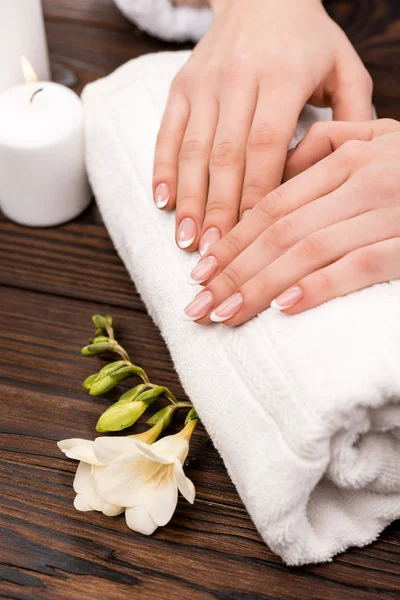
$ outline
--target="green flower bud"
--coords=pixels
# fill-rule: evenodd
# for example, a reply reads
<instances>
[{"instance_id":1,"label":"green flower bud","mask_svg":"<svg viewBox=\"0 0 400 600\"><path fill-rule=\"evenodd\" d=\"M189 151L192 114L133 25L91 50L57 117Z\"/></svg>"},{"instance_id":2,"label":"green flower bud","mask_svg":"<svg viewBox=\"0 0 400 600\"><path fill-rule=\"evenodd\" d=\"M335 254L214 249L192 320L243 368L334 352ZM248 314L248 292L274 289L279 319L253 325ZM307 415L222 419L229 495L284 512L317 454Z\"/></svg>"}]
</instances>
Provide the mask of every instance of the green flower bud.
<instances>
[{"instance_id":1,"label":"green flower bud","mask_svg":"<svg viewBox=\"0 0 400 600\"><path fill-rule=\"evenodd\" d=\"M110 315L106 315L105 317L105 321L108 323L109 327L113 327L113 317Z\"/></svg>"},{"instance_id":2,"label":"green flower bud","mask_svg":"<svg viewBox=\"0 0 400 600\"><path fill-rule=\"evenodd\" d=\"M107 320L102 316L97 314L92 316L92 321L96 328L106 332L107 329L107 324L108 326Z\"/></svg>"},{"instance_id":3,"label":"green flower bud","mask_svg":"<svg viewBox=\"0 0 400 600\"><path fill-rule=\"evenodd\" d=\"M92 385L96 380L98 376L98 373L95 373L86 378L82 384L83 388L89 390L90 390Z\"/></svg>"},{"instance_id":4,"label":"green flower bud","mask_svg":"<svg viewBox=\"0 0 400 600\"><path fill-rule=\"evenodd\" d=\"M134 365L128 365L124 362L125 366L113 371L109 374L102 377L99 380L92 384L90 391L90 395L97 396L105 393L109 391L115 387L118 383L136 374L140 369Z\"/></svg>"},{"instance_id":5,"label":"green flower bud","mask_svg":"<svg viewBox=\"0 0 400 600\"><path fill-rule=\"evenodd\" d=\"M102 368L98 373L98 379L106 375L109 375L114 372L126 365L126 361L120 360L110 363Z\"/></svg>"},{"instance_id":6,"label":"green flower bud","mask_svg":"<svg viewBox=\"0 0 400 600\"><path fill-rule=\"evenodd\" d=\"M107 351L113 351L114 347L111 342L107 341L108 342L102 342L90 344L82 349L81 352L82 355L88 357L97 355L103 353Z\"/></svg>"},{"instance_id":7,"label":"green flower bud","mask_svg":"<svg viewBox=\"0 0 400 600\"><path fill-rule=\"evenodd\" d=\"M140 394L140 398L139 396L140 401L147 403L149 405L160 396L165 392L166 388L163 386L155 386L155 387Z\"/></svg>"},{"instance_id":8,"label":"green flower bud","mask_svg":"<svg viewBox=\"0 0 400 600\"><path fill-rule=\"evenodd\" d=\"M89 376L82 384L85 389L90 390L95 383L103 378L117 370L126 364L126 361L120 360L109 364L102 368L99 372Z\"/></svg>"},{"instance_id":9,"label":"green flower bud","mask_svg":"<svg viewBox=\"0 0 400 600\"><path fill-rule=\"evenodd\" d=\"M146 384L140 384L130 389L121 396L119 400L120 403L126 403L134 401L141 393L146 388Z\"/></svg>"},{"instance_id":10,"label":"green flower bud","mask_svg":"<svg viewBox=\"0 0 400 600\"><path fill-rule=\"evenodd\" d=\"M173 416L175 412L175 409L173 405L168 405L153 415L147 422L148 425L155 425L158 423L162 423L162 429L165 429L171 423Z\"/></svg>"},{"instance_id":11,"label":"green flower bud","mask_svg":"<svg viewBox=\"0 0 400 600\"><path fill-rule=\"evenodd\" d=\"M106 410L100 417L96 426L96 431L100 433L105 433L111 431L119 431L133 425L147 409L147 405L141 401L125 402L118 401Z\"/></svg>"},{"instance_id":12,"label":"green flower bud","mask_svg":"<svg viewBox=\"0 0 400 600\"><path fill-rule=\"evenodd\" d=\"M195 409L193 408L192 408L187 415L185 421L185 425L189 423L190 421L194 421L194 420L198 421L199 419L198 415Z\"/></svg>"}]
</instances>

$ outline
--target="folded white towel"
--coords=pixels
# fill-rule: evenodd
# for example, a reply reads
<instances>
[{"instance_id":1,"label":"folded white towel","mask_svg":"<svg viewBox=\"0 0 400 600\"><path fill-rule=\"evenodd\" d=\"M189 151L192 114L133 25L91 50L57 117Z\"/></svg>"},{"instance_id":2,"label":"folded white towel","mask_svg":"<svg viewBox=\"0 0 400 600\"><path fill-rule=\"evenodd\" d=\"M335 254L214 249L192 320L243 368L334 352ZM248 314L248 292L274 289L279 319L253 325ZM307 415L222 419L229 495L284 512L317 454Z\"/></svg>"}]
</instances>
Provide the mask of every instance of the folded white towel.
<instances>
[{"instance_id":1,"label":"folded white towel","mask_svg":"<svg viewBox=\"0 0 400 600\"><path fill-rule=\"evenodd\" d=\"M87 163L91 181L106 226L149 311L164 336L185 389L224 460L231 477L265 542L291 565L329 560L333 555L353 545L362 546L372 541L386 525L400 516L400 281L385 283L330 302L298 316L289 317L270 309L240 328L230 329L221 325L201 326L181 319L184 306L194 296L186 277L199 257L179 251L174 242L174 214L162 213L153 206L151 180L155 139L171 79L189 55L185 53L167 53L138 58L105 79L90 85L84 92L87 133ZM296 136L297 141L314 118L329 118L329 112L306 108Z\"/></svg>"},{"instance_id":2,"label":"folded white towel","mask_svg":"<svg viewBox=\"0 0 400 600\"><path fill-rule=\"evenodd\" d=\"M212 16L211 9L207 7L202 7L196 8L188 6L174 5L172 0L114 0L122 13L139 27L150 34L168 41L186 41L188 40L196 42L205 34L212 24Z\"/></svg>"}]
</instances>

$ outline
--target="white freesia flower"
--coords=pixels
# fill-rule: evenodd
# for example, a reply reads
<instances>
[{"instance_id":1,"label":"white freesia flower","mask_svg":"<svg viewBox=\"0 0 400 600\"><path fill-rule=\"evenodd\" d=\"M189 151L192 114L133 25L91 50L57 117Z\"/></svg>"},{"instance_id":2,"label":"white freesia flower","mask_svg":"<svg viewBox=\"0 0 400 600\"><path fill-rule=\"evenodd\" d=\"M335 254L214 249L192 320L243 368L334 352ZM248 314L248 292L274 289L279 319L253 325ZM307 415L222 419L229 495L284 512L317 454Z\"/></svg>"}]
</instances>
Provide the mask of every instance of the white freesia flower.
<instances>
[{"instance_id":1,"label":"white freesia flower","mask_svg":"<svg viewBox=\"0 0 400 600\"><path fill-rule=\"evenodd\" d=\"M124 512L127 524L131 529L149 536L159 527L167 524L175 512L179 491L190 503L194 503L195 489L191 480L186 477L182 466L187 456L189 448L189 440L196 424L196 420L191 420L179 434L167 436L154 442L162 428L162 423L158 424L143 434L127 437L99 437L92 441L74 438L58 442L58 447L70 458L80 461L74 480L74 489L76 493L74 505L77 510L84 511L94 510L103 512L106 516L113 516Z\"/></svg>"},{"instance_id":2,"label":"white freesia flower","mask_svg":"<svg viewBox=\"0 0 400 600\"><path fill-rule=\"evenodd\" d=\"M194 503L195 489L191 480L186 477L182 466L188 454L190 437L195 425L195 421L190 421L180 433L165 437L151 445L135 439L135 450L110 460L107 468L100 472L95 473L96 488L99 494L104 500L113 505L126 506L126 522L130 528L141 533L149 535L159 526L164 526L169 522L175 512L178 496L178 489L190 503ZM104 454L103 459L110 458Z\"/></svg>"}]
</instances>

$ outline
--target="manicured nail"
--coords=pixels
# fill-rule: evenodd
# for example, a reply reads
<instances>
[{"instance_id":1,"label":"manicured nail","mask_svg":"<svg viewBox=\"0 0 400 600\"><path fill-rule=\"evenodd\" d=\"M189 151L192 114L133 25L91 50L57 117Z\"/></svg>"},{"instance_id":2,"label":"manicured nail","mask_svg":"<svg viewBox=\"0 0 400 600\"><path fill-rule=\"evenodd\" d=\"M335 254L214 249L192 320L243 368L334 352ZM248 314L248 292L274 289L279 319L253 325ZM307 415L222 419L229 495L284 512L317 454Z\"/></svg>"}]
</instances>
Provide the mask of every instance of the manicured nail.
<instances>
[{"instance_id":1,"label":"manicured nail","mask_svg":"<svg viewBox=\"0 0 400 600\"><path fill-rule=\"evenodd\" d=\"M304 295L302 289L298 286L290 288L284 292L272 301L270 307L280 311L293 307L296 304L302 299Z\"/></svg>"},{"instance_id":2,"label":"manicured nail","mask_svg":"<svg viewBox=\"0 0 400 600\"><path fill-rule=\"evenodd\" d=\"M248 209L246 210L242 213L241 218L242 219L249 215L252 209Z\"/></svg>"},{"instance_id":3,"label":"manicured nail","mask_svg":"<svg viewBox=\"0 0 400 600\"><path fill-rule=\"evenodd\" d=\"M168 185L164 183L159 183L156 188L154 195L154 199L156 206L160 209L164 208L167 204L169 200L170 196L170 192L169 187Z\"/></svg>"},{"instance_id":4,"label":"manicured nail","mask_svg":"<svg viewBox=\"0 0 400 600\"><path fill-rule=\"evenodd\" d=\"M191 272L188 280L190 285L196 285L200 284L210 278L216 271L218 267L218 260L213 256L211 255L207 257L200 260L199 262Z\"/></svg>"},{"instance_id":5,"label":"manicured nail","mask_svg":"<svg viewBox=\"0 0 400 600\"><path fill-rule=\"evenodd\" d=\"M184 218L181 222L178 229L177 236L177 244L181 249L185 249L189 247L193 242L196 236L197 231L197 227L195 221L191 218Z\"/></svg>"},{"instance_id":6,"label":"manicured nail","mask_svg":"<svg viewBox=\"0 0 400 600\"><path fill-rule=\"evenodd\" d=\"M199 252L202 257L210 248L214 244L220 240L222 236L220 230L216 227L212 227L208 229L203 235L200 243L200 247Z\"/></svg>"},{"instance_id":7,"label":"manicured nail","mask_svg":"<svg viewBox=\"0 0 400 600\"><path fill-rule=\"evenodd\" d=\"M227 320L231 318L239 311L243 304L244 300L242 294L239 292L234 294L217 307L211 314L210 317L211 321L216 322L222 322Z\"/></svg>"},{"instance_id":8,"label":"manicured nail","mask_svg":"<svg viewBox=\"0 0 400 600\"><path fill-rule=\"evenodd\" d=\"M196 320L201 318L205 316L209 313L212 308L214 304L214 298L212 292L208 290L206 290L197 295L189 304L184 310L186 320Z\"/></svg>"}]
</instances>

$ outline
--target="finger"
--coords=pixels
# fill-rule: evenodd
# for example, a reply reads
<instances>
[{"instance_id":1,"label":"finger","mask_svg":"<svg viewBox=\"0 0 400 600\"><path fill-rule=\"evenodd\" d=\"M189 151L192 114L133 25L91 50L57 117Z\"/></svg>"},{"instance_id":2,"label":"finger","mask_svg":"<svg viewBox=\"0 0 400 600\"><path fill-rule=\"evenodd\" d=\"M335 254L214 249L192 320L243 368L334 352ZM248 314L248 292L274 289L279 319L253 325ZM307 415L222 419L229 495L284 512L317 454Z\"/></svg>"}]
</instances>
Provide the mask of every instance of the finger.
<instances>
[{"instance_id":1,"label":"finger","mask_svg":"<svg viewBox=\"0 0 400 600\"><path fill-rule=\"evenodd\" d=\"M255 82L244 89L236 90L229 86L224 90L220 102L220 114L209 163L210 181L200 252L204 254L210 247L214 243L229 231L237 223L245 166L245 150L249 132L254 113L257 95L257 87Z\"/></svg>"},{"instance_id":2,"label":"finger","mask_svg":"<svg viewBox=\"0 0 400 600\"><path fill-rule=\"evenodd\" d=\"M372 98L373 88L373 82L368 72L357 55L354 55L354 59L349 62L347 55L346 58L346 65L339 62L337 67L338 81L331 98L331 102L333 113L333 119L340 121L358 121L371 120L373 117Z\"/></svg>"},{"instance_id":3,"label":"finger","mask_svg":"<svg viewBox=\"0 0 400 600\"><path fill-rule=\"evenodd\" d=\"M191 112L179 155L177 200L176 205L176 240L179 248L193 250L198 247L199 237L204 216L208 189L208 163L218 117L218 103L212 94L206 93L196 94L191 106Z\"/></svg>"},{"instance_id":4,"label":"finger","mask_svg":"<svg viewBox=\"0 0 400 600\"><path fill-rule=\"evenodd\" d=\"M209 278L208 287L213 293L216 300L228 297L244 284L258 273L280 257L302 239L320 230L354 217L375 208L374 203L376 199L375 190L371 190L370 196L357 194L361 178L353 177L331 193L324 196L302 206L277 221L258 236L251 245L245 249L215 277ZM204 275L206 270L215 267L215 257L209 255L192 273L192 282ZM355 198L354 202L349 202L348 198Z\"/></svg>"},{"instance_id":5,"label":"finger","mask_svg":"<svg viewBox=\"0 0 400 600\"><path fill-rule=\"evenodd\" d=\"M287 155L287 151L295 131L299 115L305 100L299 93L294 93L287 83L275 86L271 86L269 82L263 81L260 86L257 105L247 144L246 155L246 167L240 211L241 215L256 205L262 197L280 185Z\"/></svg>"},{"instance_id":6,"label":"finger","mask_svg":"<svg viewBox=\"0 0 400 600\"><path fill-rule=\"evenodd\" d=\"M154 201L157 207L161 209L169 209L175 206L177 186L178 170L178 160L179 152L185 131L189 116L189 104L187 98L180 92L171 92L162 120L156 143L153 176L153 187Z\"/></svg>"},{"instance_id":7,"label":"finger","mask_svg":"<svg viewBox=\"0 0 400 600\"><path fill-rule=\"evenodd\" d=\"M367 142L392 132L400 130L400 122L390 119L381 119L377 120L362 122L317 122L310 129L304 138L287 160L284 175L284 180L286 181L304 171L336 150L347 142L355 140Z\"/></svg>"},{"instance_id":8,"label":"finger","mask_svg":"<svg viewBox=\"0 0 400 600\"><path fill-rule=\"evenodd\" d=\"M400 233L400 206L395 209L383 209L371 211L321 230L304 238L251 279L237 289L227 298L222 301L213 294L215 307L210 316L211 321L224 322L235 327L256 315L269 306L273 299L278 297L283 291L296 286L296 282L316 271L342 258L349 253L361 248L390 238L399 237ZM206 292L210 293L212 289L207 288Z\"/></svg>"},{"instance_id":9,"label":"finger","mask_svg":"<svg viewBox=\"0 0 400 600\"><path fill-rule=\"evenodd\" d=\"M350 167L347 160L341 160L339 153L328 157L297 177L287 182L261 200L255 208L241 221L203 257L191 273L191 282L196 284L205 283L223 271L240 254L261 235L265 236L268 229L301 207L331 193L342 186L350 176ZM290 225L286 225L286 229L290 229ZM252 268L249 263L248 268ZM284 224L281 231L285 228Z\"/></svg>"},{"instance_id":10,"label":"finger","mask_svg":"<svg viewBox=\"0 0 400 600\"><path fill-rule=\"evenodd\" d=\"M271 303L277 309L291 315L297 314L308 310L332 299L377 284L400 278L400 237L386 240L367 246L358 249L330 265L314 272L301 280L293 287L284 292Z\"/></svg>"}]
</instances>

